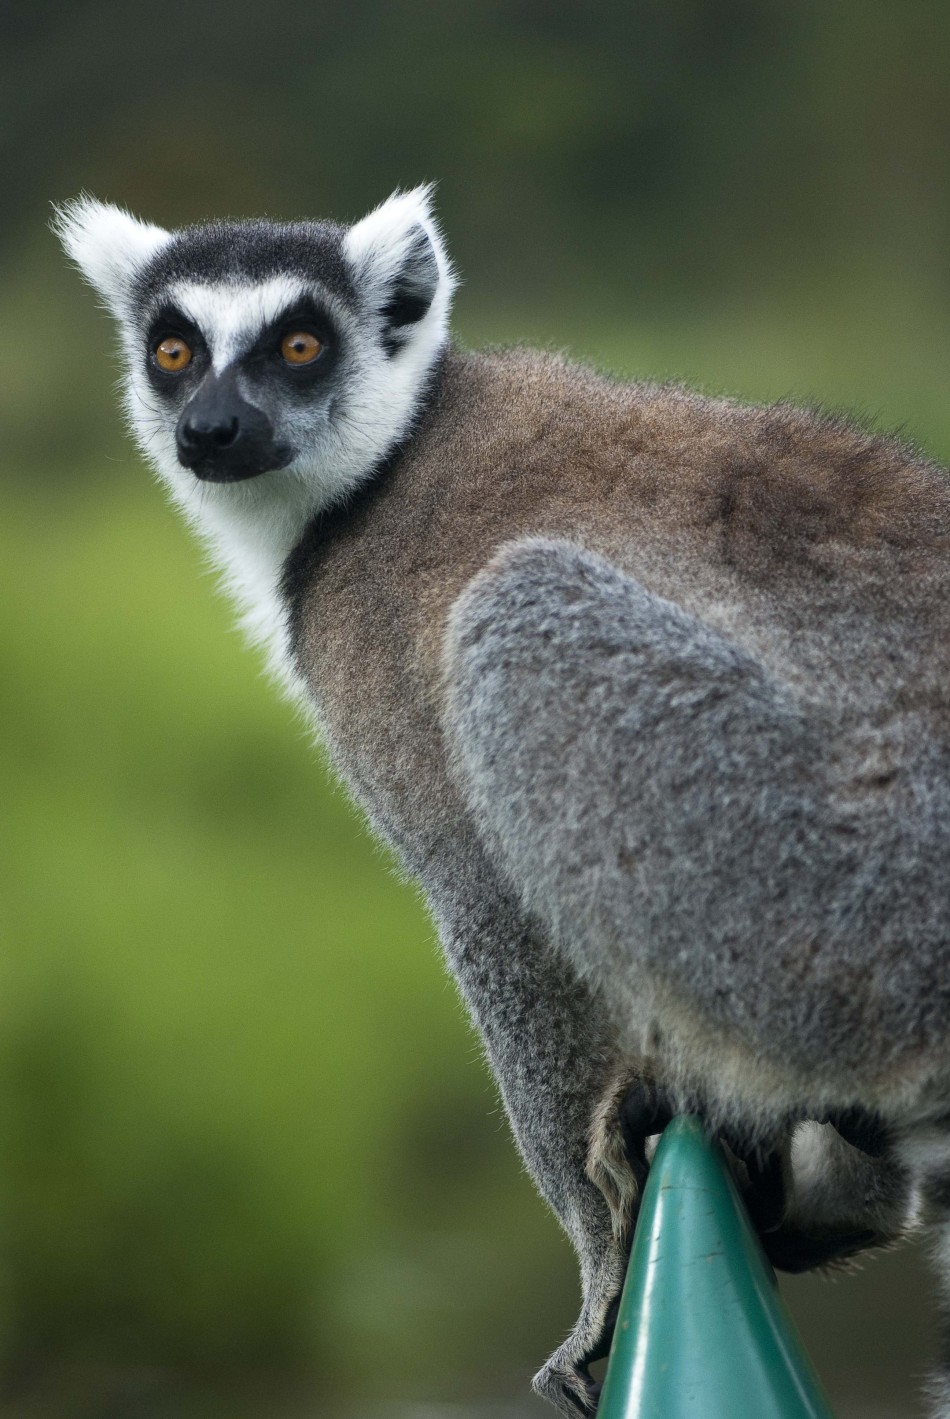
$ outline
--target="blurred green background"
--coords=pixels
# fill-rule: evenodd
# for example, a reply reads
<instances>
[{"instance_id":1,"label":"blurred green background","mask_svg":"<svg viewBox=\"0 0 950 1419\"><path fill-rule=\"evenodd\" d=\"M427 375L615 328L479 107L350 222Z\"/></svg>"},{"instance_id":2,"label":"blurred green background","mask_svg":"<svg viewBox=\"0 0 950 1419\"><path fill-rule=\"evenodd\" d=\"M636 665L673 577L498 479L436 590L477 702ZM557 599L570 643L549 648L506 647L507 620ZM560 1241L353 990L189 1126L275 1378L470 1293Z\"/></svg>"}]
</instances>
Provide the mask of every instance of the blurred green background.
<instances>
[{"instance_id":1,"label":"blurred green background","mask_svg":"<svg viewBox=\"0 0 950 1419\"><path fill-rule=\"evenodd\" d=\"M371 1419L541 1415L526 1379L573 1321L577 1289L570 1250L522 1174L478 1050L439 963L424 913L333 785L300 724L263 681L205 567L125 440L113 399L112 331L46 231L50 203L85 189L168 225L220 214L357 217L397 186L437 178L441 216L464 280L456 312L461 341L545 341L632 376L678 377L755 400L786 396L848 406L950 458L950 8L875 0L510 0L250 4L237 0L146 7L126 0L9 0L0 10L0 320L3 901L0 911L0 1413L5 1419L367 1416ZM833 1285L808 1277L786 1287L840 1415L908 1415L930 1342L930 1309L921 1260L910 1248Z\"/></svg>"}]
</instances>

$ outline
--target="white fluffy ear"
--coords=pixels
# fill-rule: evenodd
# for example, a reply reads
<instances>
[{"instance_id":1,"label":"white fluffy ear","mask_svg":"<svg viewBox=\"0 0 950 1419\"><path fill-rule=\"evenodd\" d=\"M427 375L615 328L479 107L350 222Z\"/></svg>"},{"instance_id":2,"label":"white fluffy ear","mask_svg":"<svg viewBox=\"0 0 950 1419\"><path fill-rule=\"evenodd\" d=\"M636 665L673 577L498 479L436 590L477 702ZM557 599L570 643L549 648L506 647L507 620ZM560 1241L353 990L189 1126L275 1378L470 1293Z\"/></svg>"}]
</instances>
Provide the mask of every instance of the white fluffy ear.
<instances>
[{"instance_id":1,"label":"white fluffy ear","mask_svg":"<svg viewBox=\"0 0 950 1419\"><path fill-rule=\"evenodd\" d=\"M432 208L433 187L426 185L404 192L397 192L348 230L343 246L354 275L358 293L384 316L394 350L412 338L414 328L424 321L427 326L437 325L444 331L456 281Z\"/></svg>"},{"instance_id":2,"label":"white fluffy ear","mask_svg":"<svg viewBox=\"0 0 950 1419\"><path fill-rule=\"evenodd\" d=\"M98 291L114 314L122 314L129 289L136 273L171 238L171 233L159 227L141 222L119 207L99 202L87 196L82 196L55 209L53 229L70 257L90 284Z\"/></svg>"}]
</instances>

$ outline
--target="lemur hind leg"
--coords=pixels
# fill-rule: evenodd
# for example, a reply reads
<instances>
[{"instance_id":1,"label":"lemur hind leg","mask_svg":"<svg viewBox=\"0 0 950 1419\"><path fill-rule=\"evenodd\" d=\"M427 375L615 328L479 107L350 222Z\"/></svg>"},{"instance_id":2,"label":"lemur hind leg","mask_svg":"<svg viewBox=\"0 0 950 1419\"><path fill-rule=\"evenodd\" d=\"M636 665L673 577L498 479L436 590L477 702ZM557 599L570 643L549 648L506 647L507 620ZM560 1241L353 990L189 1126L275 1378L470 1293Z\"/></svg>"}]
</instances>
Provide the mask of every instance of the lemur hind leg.
<instances>
[{"instance_id":1,"label":"lemur hind leg","mask_svg":"<svg viewBox=\"0 0 950 1419\"><path fill-rule=\"evenodd\" d=\"M535 1391L572 1416L595 1415L601 1386L590 1374L590 1365L608 1355L613 1336L636 1216L648 1168L645 1149L647 1138L663 1130L674 1114L669 1100L644 1071L635 1072L627 1063L609 1076L603 1093L595 1107L590 1125L586 1172L598 1195L602 1194L610 1210L610 1232L595 1245L591 1234L579 1250L584 1298L581 1313L569 1337L534 1378Z\"/></svg>"},{"instance_id":2,"label":"lemur hind leg","mask_svg":"<svg viewBox=\"0 0 950 1419\"><path fill-rule=\"evenodd\" d=\"M453 842L447 863L430 864L427 885L437 908L441 942L483 1038L519 1148L537 1183L573 1243L578 1257L583 1295L580 1313L570 1333L535 1377L535 1389L571 1419L595 1414L600 1389L588 1366L608 1350L616 1302L623 1283L627 1253L615 1234L608 1205L585 1171L591 1113L603 1091L613 1047L607 1010L592 985L579 977L562 955L550 951L483 857L476 842Z\"/></svg>"}]
</instances>

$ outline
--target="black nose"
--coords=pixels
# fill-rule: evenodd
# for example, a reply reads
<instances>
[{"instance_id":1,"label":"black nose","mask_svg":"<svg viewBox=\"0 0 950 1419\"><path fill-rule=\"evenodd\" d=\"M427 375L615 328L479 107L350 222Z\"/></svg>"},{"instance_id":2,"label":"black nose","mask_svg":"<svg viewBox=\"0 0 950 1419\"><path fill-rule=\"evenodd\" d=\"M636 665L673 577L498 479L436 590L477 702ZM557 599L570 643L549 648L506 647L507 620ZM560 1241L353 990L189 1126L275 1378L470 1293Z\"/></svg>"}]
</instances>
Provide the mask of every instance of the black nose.
<instances>
[{"instance_id":1,"label":"black nose","mask_svg":"<svg viewBox=\"0 0 950 1419\"><path fill-rule=\"evenodd\" d=\"M240 420L236 414L227 415L223 414L216 417L195 413L181 421L178 432L178 443L199 458L215 451L225 449L237 442L240 432Z\"/></svg>"},{"instance_id":2,"label":"black nose","mask_svg":"<svg viewBox=\"0 0 950 1419\"><path fill-rule=\"evenodd\" d=\"M290 450L275 442L273 427L266 413L243 397L233 371L227 370L220 375L210 373L182 412L176 430L178 461L205 482L231 482L245 480L285 465L291 458Z\"/></svg>"}]
</instances>

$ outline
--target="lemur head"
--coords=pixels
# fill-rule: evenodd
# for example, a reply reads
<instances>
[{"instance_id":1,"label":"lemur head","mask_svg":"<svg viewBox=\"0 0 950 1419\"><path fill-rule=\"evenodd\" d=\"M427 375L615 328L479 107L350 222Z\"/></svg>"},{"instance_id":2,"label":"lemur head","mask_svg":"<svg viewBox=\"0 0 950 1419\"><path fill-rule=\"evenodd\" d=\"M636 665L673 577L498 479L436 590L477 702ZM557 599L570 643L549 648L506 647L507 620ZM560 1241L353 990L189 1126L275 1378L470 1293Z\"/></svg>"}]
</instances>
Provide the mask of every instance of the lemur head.
<instances>
[{"instance_id":1,"label":"lemur head","mask_svg":"<svg viewBox=\"0 0 950 1419\"><path fill-rule=\"evenodd\" d=\"M291 521L343 496L373 470L409 429L446 336L454 279L432 212L428 187L395 195L350 228L327 222L220 221L170 232L137 220L119 208L82 197L57 212L56 228L66 250L118 320L128 377L126 407L135 436L184 509L199 520L210 502L221 510L286 507Z\"/></svg>"}]
</instances>

